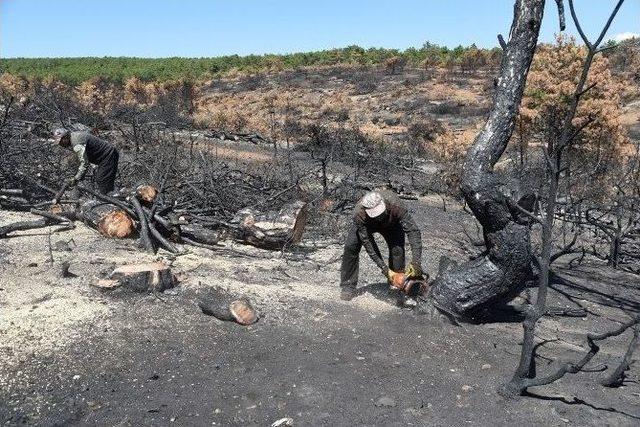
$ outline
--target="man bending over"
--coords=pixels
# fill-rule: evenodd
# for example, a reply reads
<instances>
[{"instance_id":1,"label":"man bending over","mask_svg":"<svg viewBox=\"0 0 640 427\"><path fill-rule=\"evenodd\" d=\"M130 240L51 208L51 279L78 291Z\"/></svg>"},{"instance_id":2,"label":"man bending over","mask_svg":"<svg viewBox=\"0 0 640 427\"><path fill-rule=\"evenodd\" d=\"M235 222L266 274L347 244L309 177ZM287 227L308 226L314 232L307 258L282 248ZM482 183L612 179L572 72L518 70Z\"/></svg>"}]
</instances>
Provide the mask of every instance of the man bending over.
<instances>
[{"instance_id":1,"label":"man bending over","mask_svg":"<svg viewBox=\"0 0 640 427\"><path fill-rule=\"evenodd\" d=\"M422 276L421 260L422 250L421 234L406 208L394 193L387 191L374 191L366 194L356 205L353 216L353 222L346 239L342 261L341 272L341 299L349 301L354 297L358 279L360 251L363 245L367 253L376 264L384 276L392 283L395 273L405 270L405 234L411 246L412 260L405 272L408 278L416 278ZM389 255L388 264L384 262L379 249L373 237L373 233L379 233L384 239L389 249Z\"/></svg>"}]
</instances>

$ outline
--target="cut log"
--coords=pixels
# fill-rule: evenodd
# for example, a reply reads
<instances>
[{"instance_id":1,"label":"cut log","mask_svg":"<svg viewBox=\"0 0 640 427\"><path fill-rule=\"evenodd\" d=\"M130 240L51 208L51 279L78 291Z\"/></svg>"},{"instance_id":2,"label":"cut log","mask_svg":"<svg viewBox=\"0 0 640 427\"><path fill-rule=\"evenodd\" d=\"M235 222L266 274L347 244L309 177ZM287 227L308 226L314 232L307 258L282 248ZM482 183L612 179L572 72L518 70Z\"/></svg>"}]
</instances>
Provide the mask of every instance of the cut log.
<instances>
[{"instance_id":1,"label":"cut log","mask_svg":"<svg viewBox=\"0 0 640 427\"><path fill-rule=\"evenodd\" d=\"M77 211L77 217L87 225L95 229L105 236L112 238L124 238L129 237L134 234L135 230L134 222L128 213L122 209L114 205L100 201L94 200L88 200L80 204Z\"/></svg>"},{"instance_id":2,"label":"cut log","mask_svg":"<svg viewBox=\"0 0 640 427\"><path fill-rule=\"evenodd\" d=\"M229 305L229 310L237 323L247 326L257 322L258 318L257 313L247 298L242 298L234 301Z\"/></svg>"},{"instance_id":3,"label":"cut log","mask_svg":"<svg viewBox=\"0 0 640 427\"><path fill-rule=\"evenodd\" d=\"M113 290L123 285L117 280L104 279L100 279L93 285L96 287L102 290Z\"/></svg>"},{"instance_id":4,"label":"cut log","mask_svg":"<svg viewBox=\"0 0 640 427\"><path fill-rule=\"evenodd\" d=\"M202 312L207 315L215 317L220 320L227 321L232 321L245 326L250 325L258 321L259 317L255 309L251 304L247 298L238 298L234 297L222 289L216 288L211 288L206 295L201 297L198 304Z\"/></svg>"},{"instance_id":5,"label":"cut log","mask_svg":"<svg viewBox=\"0 0 640 427\"><path fill-rule=\"evenodd\" d=\"M259 247L267 249L281 249L288 245L296 245L301 239L306 225L308 214L307 203L299 201L283 207L280 211L263 213L251 208L244 209L238 212L230 222L231 227L230 232L234 239Z\"/></svg>"},{"instance_id":6,"label":"cut log","mask_svg":"<svg viewBox=\"0 0 640 427\"><path fill-rule=\"evenodd\" d=\"M158 194L158 190L154 186L148 185L140 185L135 189L135 194L142 204L146 206L151 206L154 202Z\"/></svg>"},{"instance_id":7,"label":"cut log","mask_svg":"<svg viewBox=\"0 0 640 427\"><path fill-rule=\"evenodd\" d=\"M173 275L170 268L166 265L162 263L147 263L143 264L136 264L123 266L116 269L109 275L108 279L113 280L117 280L122 286L135 292L150 292L154 291L159 292L175 287L178 282L177 278Z\"/></svg>"}]
</instances>

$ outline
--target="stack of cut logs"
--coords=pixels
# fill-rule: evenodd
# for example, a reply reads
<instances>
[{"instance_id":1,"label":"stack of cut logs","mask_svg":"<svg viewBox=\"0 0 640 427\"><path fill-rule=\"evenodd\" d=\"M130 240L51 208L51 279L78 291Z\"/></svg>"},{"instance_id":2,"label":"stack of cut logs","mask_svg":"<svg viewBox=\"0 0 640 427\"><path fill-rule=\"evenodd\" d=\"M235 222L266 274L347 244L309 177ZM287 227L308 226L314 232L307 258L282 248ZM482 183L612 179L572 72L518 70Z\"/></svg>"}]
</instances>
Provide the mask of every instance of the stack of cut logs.
<instances>
[{"instance_id":1,"label":"stack of cut logs","mask_svg":"<svg viewBox=\"0 0 640 427\"><path fill-rule=\"evenodd\" d=\"M81 193L89 197L50 206L50 210L32 208L37 205L27 205L22 190L0 190L0 194L25 202L22 206L31 206L31 212L42 219L11 224L0 227L0 239L13 231L35 229L57 224L65 226L72 226L72 221L78 220L95 229L106 238L126 238L138 235L141 247L154 254L160 247L172 253L178 253L175 243L186 244L214 250L221 239L232 239L258 247L274 250L297 244L301 239L307 220L307 204L301 201L294 202L286 205L277 211L260 211L250 208L242 209L229 221L222 221L185 214L179 215L172 211L172 206L161 203L162 190L148 185L143 185L134 189L124 190L112 196L104 195L84 186L77 187Z\"/></svg>"}]
</instances>

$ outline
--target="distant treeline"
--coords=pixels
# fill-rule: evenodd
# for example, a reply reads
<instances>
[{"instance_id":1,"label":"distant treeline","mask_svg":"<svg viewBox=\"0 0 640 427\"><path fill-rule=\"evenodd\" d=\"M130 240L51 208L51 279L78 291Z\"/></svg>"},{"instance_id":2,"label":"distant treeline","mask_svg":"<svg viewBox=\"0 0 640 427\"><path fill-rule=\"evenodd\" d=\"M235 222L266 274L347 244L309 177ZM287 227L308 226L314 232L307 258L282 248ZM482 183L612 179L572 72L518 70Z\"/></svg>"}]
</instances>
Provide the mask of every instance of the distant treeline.
<instances>
[{"instance_id":1,"label":"distant treeline","mask_svg":"<svg viewBox=\"0 0 640 427\"><path fill-rule=\"evenodd\" d=\"M199 80L215 77L233 71L248 73L270 70L291 69L308 66L323 66L345 64L376 65L391 62L423 67L446 66L481 66L498 62L502 51L498 48L490 49L480 49L473 45L467 47L459 46L453 49L426 42L421 48L410 48L403 51L392 49L375 48L365 49L358 46L351 46L344 48L304 53L256 55L242 56L235 55L210 58L145 58L123 57L45 58L22 58L0 59L0 72L32 78L52 77L70 84L75 84L97 77L116 83L120 83L131 77L136 77L144 81Z\"/></svg>"}]
</instances>

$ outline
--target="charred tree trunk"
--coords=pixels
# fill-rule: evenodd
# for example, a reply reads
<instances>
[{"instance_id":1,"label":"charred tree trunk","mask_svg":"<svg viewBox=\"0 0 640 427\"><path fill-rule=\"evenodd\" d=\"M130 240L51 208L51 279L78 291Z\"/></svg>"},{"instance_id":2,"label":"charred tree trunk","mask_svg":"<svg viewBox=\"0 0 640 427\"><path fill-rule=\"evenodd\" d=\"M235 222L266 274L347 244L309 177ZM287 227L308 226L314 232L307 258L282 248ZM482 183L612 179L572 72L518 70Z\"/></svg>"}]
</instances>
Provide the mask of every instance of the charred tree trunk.
<instances>
[{"instance_id":1,"label":"charred tree trunk","mask_svg":"<svg viewBox=\"0 0 640 427\"><path fill-rule=\"evenodd\" d=\"M300 241L306 225L308 212L306 203L300 201L285 206L280 211L263 213L250 208L241 210L230 223L229 233L235 239L254 246L269 249L281 249L288 245L296 244Z\"/></svg>"},{"instance_id":2,"label":"charred tree trunk","mask_svg":"<svg viewBox=\"0 0 640 427\"><path fill-rule=\"evenodd\" d=\"M181 225L179 232L179 240L184 241L188 243L189 241L212 247L218 244L219 241L225 237L225 230L221 229L215 230L209 229L193 223L193 225Z\"/></svg>"},{"instance_id":3,"label":"charred tree trunk","mask_svg":"<svg viewBox=\"0 0 640 427\"><path fill-rule=\"evenodd\" d=\"M76 214L77 218L90 227L95 229L105 237L118 238L123 238L130 237L135 231L135 226L133 221L129 214L117 206L96 200L88 200L81 203L77 209Z\"/></svg>"},{"instance_id":4,"label":"charred tree trunk","mask_svg":"<svg viewBox=\"0 0 640 427\"><path fill-rule=\"evenodd\" d=\"M227 321L232 321L247 326L257 322L259 317L257 312L248 299L242 297L238 298L230 294L226 291L220 288L212 287L203 295L199 299L198 304L202 312L207 315L215 317L220 320Z\"/></svg>"},{"instance_id":5,"label":"charred tree trunk","mask_svg":"<svg viewBox=\"0 0 640 427\"><path fill-rule=\"evenodd\" d=\"M172 273L170 268L161 262L152 263L128 265L117 268L110 274L109 279L119 282L119 284L135 292L151 292L155 291L160 292L175 287L178 282L176 278Z\"/></svg>"},{"instance_id":6,"label":"charred tree trunk","mask_svg":"<svg viewBox=\"0 0 640 427\"><path fill-rule=\"evenodd\" d=\"M485 242L488 253L484 257L441 272L434 282L427 297L421 301L423 309L430 310L431 304L440 310L457 317L467 315L473 310L512 295L520 290L531 273L530 227L527 220L523 218L520 207L512 200L495 174L493 168L503 154L514 130L515 120L524 89L528 72L536 46L544 8L545 0L517 0L514 9L514 19L511 30L511 36L504 53L493 106L487 121L467 154L463 170L461 189L468 205L483 228Z\"/></svg>"},{"instance_id":7,"label":"charred tree trunk","mask_svg":"<svg viewBox=\"0 0 640 427\"><path fill-rule=\"evenodd\" d=\"M608 265L615 269L619 269L619 261L620 255L621 239L620 232L617 230L614 235L610 236L611 241L610 242L610 247L609 254Z\"/></svg>"}]
</instances>

